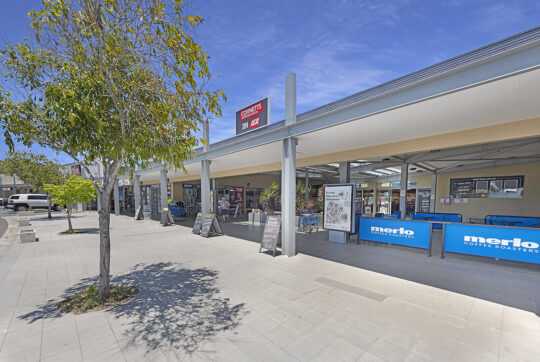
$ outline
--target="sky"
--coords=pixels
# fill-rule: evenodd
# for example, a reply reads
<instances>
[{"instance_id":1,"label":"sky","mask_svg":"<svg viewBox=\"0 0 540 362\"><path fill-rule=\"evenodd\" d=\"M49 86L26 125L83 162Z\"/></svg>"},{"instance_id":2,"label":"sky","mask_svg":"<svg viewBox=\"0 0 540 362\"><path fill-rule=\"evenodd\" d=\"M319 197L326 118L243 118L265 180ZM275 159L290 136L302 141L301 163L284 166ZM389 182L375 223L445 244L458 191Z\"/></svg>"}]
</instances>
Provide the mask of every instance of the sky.
<instances>
[{"instance_id":1,"label":"sky","mask_svg":"<svg viewBox=\"0 0 540 362\"><path fill-rule=\"evenodd\" d=\"M518 0L489 1L485 0L449 0L445 1L423 0L370 1L358 0L243 0L188 0L189 12L201 15L205 20L197 30L195 38L209 56L209 67L214 76L207 86L211 89L222 89L228 97L222 117L211 120L210 133L211 143L235 136L235 111L268 96L271 100L271 124L284 119L285 76L294 71L297 75L297 112L301 113L334 101L536 26L540 25L540 1ZM16 42L31 36L27 14L31 9L40 8L41 0L0 0L0 44ZM67 155L57 155L50 150L33 147L32 152L42 153L63 163L72 161ZM1 142L0 159L6 154L8 148Z\"/></svg>"}]
</instances>

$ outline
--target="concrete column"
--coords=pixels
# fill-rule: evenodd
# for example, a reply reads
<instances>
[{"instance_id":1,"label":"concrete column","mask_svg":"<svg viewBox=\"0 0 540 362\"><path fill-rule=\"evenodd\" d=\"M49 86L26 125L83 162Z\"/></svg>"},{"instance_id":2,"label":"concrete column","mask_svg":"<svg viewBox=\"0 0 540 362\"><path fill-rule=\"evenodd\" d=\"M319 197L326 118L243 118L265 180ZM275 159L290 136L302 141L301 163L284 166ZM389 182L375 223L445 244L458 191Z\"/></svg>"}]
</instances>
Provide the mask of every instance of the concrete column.
<instances>
[{"instance_id":1,"label":"concrete column","mask_svg":"<svg viewBox=\"0 0 540 362\"><path fill-rule=\"evenodd\" d=\"M163 209L164 208L168 207L167 183L167 178L168 172L165 168L160 171L160 204L161 208L162 209L158 210L159 215L160 213Z\"/></svg>"},{"instance_id":2,"label":"concrete column","mask_svg":"<svg viewBox=\"0 0 540 362\"><path fill-rule=\"evenodd\" d=\"M201 163L201 211L203 215L210 214L210 166L211 160L202 160Z\"/></svg>"},{"instance_id":3,"label":"concrete column","mask_svg":"<svg viewBox=\"0 0 540 362\"><path fill-rule=\"evenodd\" d=\"M377 206L377 186L376 182L373 189L374 194L374 198L372 208L372 217L375 217L377 210L376 212Z\"/></svg>"},{"instance_id":4,"label":"concrete column","mask_svg":"<svg viewBox=\"0 0 540 362\"><path fill-rule=\"evenodd\" d=\"M295 223L296 215L296 150L296 139L289 137L282 141L282 183L281 187L282 209L282 245L283 255L292 256L296 255L295 235L296 227Z\"/></svg>"},{"instance_id":5,"label":"concrete column","mask_svg":"<svg viewBox=\"0 0 540 362\"><path fill-rule=\"evenodd\" d=\"M213 196L213 201L212 199L213 205L213 210L215 215L218 215L218 182L217 178L213 178L212 180Z\"/></svg>"},{"instance_id":6,"label":"concrete column","mask_svg":"<svg viewBox=\"0 0 540 362\"><path fill-rule=\"evenodd\" d=\"M115 215L120 215L120 200L118 180L116 179L115 178L114 185L113 195L114 201L114 205Z\"/></svg>"},{"instance_id":7,"label":"concrete column","mask_svg":"<svg viewBox=\"0 0 540 362\"><path fill-rule=\"evenodd\" d=\"M306 206L309 199L309 171L306 167L305 172L305 188L306 186L305 196Z\"/></svg>"},{"instance_id":8,"label":"concrete column","mask_svg":"<svg viewBox=\"0 0 540 362\"><path fill-rule=\"evenodd\" d=\"M138 175L134 175L134 188L133 188L135 207L135 213L139 209L142 204L141 201L141 197L140 180L140 176Z\"/></svg>"},{"instance_id":9,"label":"concrete column","mask_svg":"<svg viewBox=\"0 0 540 362\"><path fill-rule=\"evenodd\" d=\"M281 241L283 254L287 256L294 256L296 253L296 227L295 223L296 211L295 203L296 199L296 139L289 137L282 141L282 177L281 192L282 226ZM285 96L285 125L290 126L296 122L296 73L291 73L286 77Z\"/></svg>"},{"instance_id":10,"label":"concrete column","mask_svg":"<svg viewBox=\"0 0 540 362\"><path fill-rule=\"evenodd\" d=\"M437 178L437 174L433 172L432 177L431 191L430 208L430 212L434 213L435 212L436 202L436 194Z\"/></svg>"},{"instance_id":11,"label":"concrete column","mask_svg":"<svg viewBox=\"0 0 540 362\"><path fill-rule=\"evenodd\" d=\"M408 176L408 164L404 162L401 166L400 191L400 203L401 219L406 219L407 198Z\"/></svg>"},{"instance_id":12,"label":"concrete column","mask_svg":"<svg viewBox=\"0 0 540 362\"><path fill-rule=\"evenodd\" d=\"M339 162L339 168L338 166L340 183L350 183L350 162Z\"/></svg>"},{"instance_id":13,"label":"concrete column","mask_svg":"<svg viewBox=\"0 0 540 362\"><path fill-rule=\"evenodd\" d=\"M209 123L207 120L203 122L203 138L207 143L208 144L210 143L209 136ZM204 145L203 143L203 151L206 152L208 148L208 145Z\"/></svg>"}]
</instances>

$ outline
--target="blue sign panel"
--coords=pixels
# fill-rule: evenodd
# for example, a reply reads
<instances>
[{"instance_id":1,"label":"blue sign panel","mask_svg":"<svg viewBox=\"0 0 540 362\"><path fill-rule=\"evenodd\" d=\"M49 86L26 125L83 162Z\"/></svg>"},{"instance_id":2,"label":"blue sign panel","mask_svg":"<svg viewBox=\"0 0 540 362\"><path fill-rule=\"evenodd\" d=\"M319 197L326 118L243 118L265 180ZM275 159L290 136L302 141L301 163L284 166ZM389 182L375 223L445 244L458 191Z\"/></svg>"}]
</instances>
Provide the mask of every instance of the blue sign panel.
<instances>
[{"instance_id":1,"label":"blue sign panel","mask_svg":"<svg viewBox=\"0 0 540 362\"><path fill-rule=\"evenodd\" d=\"M359 239L409 246L421 248L429 249L430 239L430 222L419 222L382 218L360 218Z\"/></svg>"},{"instance_id":2,"label":"blue sign panel","mask_svg":"<svg viewBox=\"0 0 540 362\"><path fill-rule=\"evenodd\" d=\"M446 224L444 236L444 251L475 255L533 263L540 263L540 229L523 229L519 228L470 225L456 224Z\"/></svg>"}]
</instances>

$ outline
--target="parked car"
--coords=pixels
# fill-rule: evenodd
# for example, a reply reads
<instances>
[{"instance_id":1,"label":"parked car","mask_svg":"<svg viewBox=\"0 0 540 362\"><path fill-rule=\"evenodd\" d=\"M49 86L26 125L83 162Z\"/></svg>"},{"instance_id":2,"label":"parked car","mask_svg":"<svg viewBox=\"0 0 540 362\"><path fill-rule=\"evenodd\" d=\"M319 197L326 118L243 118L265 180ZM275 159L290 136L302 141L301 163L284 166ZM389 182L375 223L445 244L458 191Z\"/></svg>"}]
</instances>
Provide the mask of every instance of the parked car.
<instances>
[{"instance_id":1,"label":"parked car","mask_svg":"<svg viewBox=\"0 0 540 362\"><path fill-rule=\"evenodd\" d=\"M10 196L5 206L7 209L11 209L15 211L25 211L29 209L48 209L48 196L45 194L16 194ZM51 208L58 211L58 205L51 203Z\"/></svg>"}]
</instances>

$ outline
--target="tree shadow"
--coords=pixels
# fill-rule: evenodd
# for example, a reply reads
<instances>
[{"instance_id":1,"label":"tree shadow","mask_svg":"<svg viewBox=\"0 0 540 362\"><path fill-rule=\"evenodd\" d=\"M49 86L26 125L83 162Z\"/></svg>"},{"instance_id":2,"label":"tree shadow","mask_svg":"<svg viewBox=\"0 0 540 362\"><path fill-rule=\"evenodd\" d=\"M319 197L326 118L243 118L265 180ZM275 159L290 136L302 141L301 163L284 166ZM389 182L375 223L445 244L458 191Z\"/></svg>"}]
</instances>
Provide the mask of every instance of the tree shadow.
<instances>
[{"instance_id":1,"label":"tree shadow","mask_svg":"<svg viewBox=\"0 0 540 362\"><path fill-rule=\"evenodd\" d=\"M155 349L159 347L181 349L190 354L196 350L201 342L206 341L221 332L233 329L239 325L241 319L248 313L244 303L233 305L228 298L221 296L217 286L218 272L207 268L187 269L178 264L168 263L157 263L152 265L138 264L129 273L113 278L111 283L136 286L140 291L131 301L108 310L115 318L129 321L125 332L129 344L144 343L148 349ZM40 319L57 318L64 314L56 308L57 300L49 300L46 304L38 306L36 310L18 317L31 323ZM89 285L97 285L97 278L86 278L65 291L65 297L81 292Z\"/></svg>"}]
</instances>

